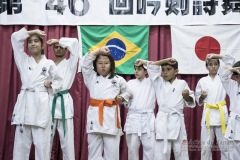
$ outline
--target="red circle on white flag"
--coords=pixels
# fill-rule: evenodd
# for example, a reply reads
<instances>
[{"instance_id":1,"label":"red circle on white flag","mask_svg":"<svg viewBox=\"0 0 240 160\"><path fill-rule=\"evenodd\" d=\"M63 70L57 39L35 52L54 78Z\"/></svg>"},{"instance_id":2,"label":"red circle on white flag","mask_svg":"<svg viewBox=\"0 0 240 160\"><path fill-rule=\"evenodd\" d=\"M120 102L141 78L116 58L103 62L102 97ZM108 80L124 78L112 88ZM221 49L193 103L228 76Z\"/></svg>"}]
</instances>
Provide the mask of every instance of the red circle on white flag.
<instances>
[{"instance_id":1,"label":"red circle on white flag","mask_svg":"<svg viewBox=\"0 0 240 160\"><path fill-rule=\"evenodd\" d=\"M206 36L201 38L196 42L195 47L195 52L197 56L200 60L205 61L207 54L211 53L220 54L220 45L218 41L214 38L209 36Z\"/></svg>"}]
</instances>

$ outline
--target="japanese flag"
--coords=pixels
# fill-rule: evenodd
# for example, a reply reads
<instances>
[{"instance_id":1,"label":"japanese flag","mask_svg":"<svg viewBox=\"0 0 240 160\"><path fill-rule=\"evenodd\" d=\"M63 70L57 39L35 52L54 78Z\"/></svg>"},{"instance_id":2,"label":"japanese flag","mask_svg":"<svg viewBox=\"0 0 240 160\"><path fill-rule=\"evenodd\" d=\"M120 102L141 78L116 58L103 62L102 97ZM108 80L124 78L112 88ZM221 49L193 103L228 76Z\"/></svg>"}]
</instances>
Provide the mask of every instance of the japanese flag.
<instances>
[{"instance_id":1,"label":"japanese flag","mask_svg":"<svg viewBox=\"0 0 240 160\"><path fill-rule=\"evenodd\" d=\"M224 55L229 54L235 57L236 61L240 60L240 25L217 25L215 26L171 26L172 51L172 57L176 58L179 64L179 73L184 74L204 74L208 73L206 69L205 64L206 55L210 53L215 53Z\"/></svg>"}]
</instances>

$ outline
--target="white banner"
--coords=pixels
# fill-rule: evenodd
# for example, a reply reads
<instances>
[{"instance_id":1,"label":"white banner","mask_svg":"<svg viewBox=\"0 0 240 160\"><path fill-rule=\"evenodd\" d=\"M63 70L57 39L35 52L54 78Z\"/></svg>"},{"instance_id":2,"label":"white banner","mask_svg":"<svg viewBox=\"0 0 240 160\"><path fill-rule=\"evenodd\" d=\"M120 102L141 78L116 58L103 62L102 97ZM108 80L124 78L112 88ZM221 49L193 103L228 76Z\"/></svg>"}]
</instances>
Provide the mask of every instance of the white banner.
<instances>
[{"instance_id":1,"label":"white banner","mask_svg":"<svg viewBox=\"0 0 240 160\"><path fill-rule=\"evenodd\" d=\"M193 25L200 24L204 25L213 24L240 24L240 0L0 0L0 25L22 24L43 25Z\"/></svg>"},{"instance_id":2,"label":"white banner","mask_svg":"<svg viewBox=\"0 0 240 160\"><path fill-rule=\"evenodd\" d=\"M223 54L223 55L230 54L238 61L240 60L240 25L217 25L213 26L171 26L172 51L172 57L176 58L179 64L179 73L184 74L205 74L209 72L206 70L205 63L206 55L210 53Z\"/></svg>"}]
</instances>

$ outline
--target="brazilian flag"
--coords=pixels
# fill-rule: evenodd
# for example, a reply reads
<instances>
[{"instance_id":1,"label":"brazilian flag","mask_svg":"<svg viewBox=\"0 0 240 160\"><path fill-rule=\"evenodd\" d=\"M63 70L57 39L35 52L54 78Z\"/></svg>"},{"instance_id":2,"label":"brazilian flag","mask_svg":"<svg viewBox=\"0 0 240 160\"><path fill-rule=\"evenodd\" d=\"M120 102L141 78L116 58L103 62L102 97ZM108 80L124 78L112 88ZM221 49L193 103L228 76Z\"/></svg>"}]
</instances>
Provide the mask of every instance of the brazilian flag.
<instances>
[{"instance_id":1,"label":"brazilian flag","mask_svg":"<svg viewBox=\"0 0 240 160\"><path fill-rule=\"evenodd\" d=\"M149 30L149 26L79 26L78 30L81 35L82 41L82 53L85 54L89 52L104 46L108 46L113 57L115 61L116 73L121 74L134 74L134 63L136 59L148 59L148 48Z\"/></svg>"}]
</instances>

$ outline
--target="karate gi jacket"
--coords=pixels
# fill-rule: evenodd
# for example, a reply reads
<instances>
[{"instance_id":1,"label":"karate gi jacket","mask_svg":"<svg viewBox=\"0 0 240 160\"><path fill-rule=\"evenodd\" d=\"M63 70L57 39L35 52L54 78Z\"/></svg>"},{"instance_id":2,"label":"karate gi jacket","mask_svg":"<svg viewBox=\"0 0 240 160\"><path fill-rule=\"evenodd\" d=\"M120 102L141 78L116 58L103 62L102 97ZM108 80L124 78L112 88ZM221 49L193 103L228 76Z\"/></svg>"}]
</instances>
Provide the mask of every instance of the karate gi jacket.
<instances>
[{"instance_id":1,"label":"karate gi jacket","mask_svg":"<svg viewBox=\"0 0 240 160\"><path fill-rule=\"evenodd\" d=\"M62 86L61 82L62 78L58 73L56 66L52 60L46 59L45 55L42 55L42 58L39 63L36 63L35 59L24 52L24 40L29 36L26 29L22 27L22 29L18 31L13 33L11 37L12 45L14 52L14 57L18 71L19 69L22 85L21 90L18 96L17 101L15 105L12 117L12 124L32 125L45 128L48 123L50 118L49 95L47 89L44 85L44 81L50 79L52 80L52 88L55 93L59 91Z\"/></svg>"},{"instance_id":2,"label":"karate gi jacket","mask_svg":"<svg viewBox=\"0 0 240 160\"><path fill-rule=\"evenodd\" d=\"M90 99L91 98L99 100L114 100L117 95L119 95L123 97L125 101L128 101L132 94L128 87L126 82L124 78L120 76L116 75L113 78L109 79L109 74L105 77L99 75L94 71L93 66L93 61L94 61L96 57L89 54L86 55L86 56L82 58L81 63L82 61L82 73L84 78L84 82L89 91L90 95ZM117 128L116 123L117 116L116 111L116 105L112 106L113 107L104 106L103 111L103 125L100 124L99 119L99 107L90 105L88 109L87 116L87 133L103 133L113 135L121 134L122 133L122 129ZM118 107L118 115L120 121L120 111Z\"/></svg>"},{"instance_id":3,"label":"karate gi jacket","mask_svg":"<svg viewBox=\"0 0 240 160\"><path fill-rule=\"evenodd\" d=\"M194 92L190 90L188 85L185 80L181 80L176 78L172 83L169 82L164 80L161 76L161 72L162 72L161 66L153 65L147 65L147 69L149 76L151 79L155 90L158 106L159 107L155 122L155 125L156 139L169 140L177 140L177 139L179 135L181 140L187 140L186 130L184 120L183 108L186 107L191 107L191 108L195 107L195 99ZM183 98L182 93L183 89L188 89L189 91L189 96L193 98L193 102L191 103L186 102Z\"/></svg>"}]
</instances>

